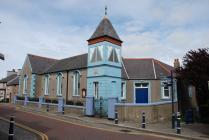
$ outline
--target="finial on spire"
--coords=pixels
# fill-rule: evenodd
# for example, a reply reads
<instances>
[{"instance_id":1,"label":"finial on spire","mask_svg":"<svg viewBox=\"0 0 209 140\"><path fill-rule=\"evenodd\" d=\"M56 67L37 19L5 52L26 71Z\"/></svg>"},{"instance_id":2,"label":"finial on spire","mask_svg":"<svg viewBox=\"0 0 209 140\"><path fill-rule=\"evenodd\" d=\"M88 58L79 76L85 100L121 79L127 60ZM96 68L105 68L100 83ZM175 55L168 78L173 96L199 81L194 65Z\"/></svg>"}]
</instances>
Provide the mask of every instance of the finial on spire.
<instances>
[{"instance_id":1,"label":"finial on spire","mask_svg":"<svg viewBox=\"0 0 209 140\"><path fill-rule=\"evenodd\" d=\"M105 6L105 16L107 16L107 6Z\"/></svg>"}]
</instances>

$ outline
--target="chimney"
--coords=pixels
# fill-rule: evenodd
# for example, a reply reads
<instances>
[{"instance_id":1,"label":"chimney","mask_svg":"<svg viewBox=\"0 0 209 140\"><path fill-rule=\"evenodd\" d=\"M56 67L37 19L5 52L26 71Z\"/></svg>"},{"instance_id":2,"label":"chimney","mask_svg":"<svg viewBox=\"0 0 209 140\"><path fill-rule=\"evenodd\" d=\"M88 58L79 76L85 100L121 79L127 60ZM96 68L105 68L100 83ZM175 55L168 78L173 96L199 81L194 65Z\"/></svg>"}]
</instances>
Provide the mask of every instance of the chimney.
<instances>
[{"instance_id":1,"label":"chimney","mask_svg":"<svg viewBox=\"0 0 209 140\"><path fill-rule=\"evenodd\" d=\"M12 71L7 71L7 76L9 76L13 74L17 74L17 73L14 68Z\"/></svg>"},{"instance_id":2,"label":"chimney","mask_svg":"<svg viewBox=\"0 0 209 140\"><path fill-rule=\"evenodd\" d=\"M174 67L175 69L180 67L180 63L178 58L176 59L174 59Z\"/></svg>"},{"instance_id":3,"label":"chimney","mask_svg":"<svg viewBox=\"0 0 209 140\"><path fill-rule=\"evenodd\" d=\"M18 69L17 71L17 75L20 76L21 74L21 69Z\"/></svg>"}]
</instances>

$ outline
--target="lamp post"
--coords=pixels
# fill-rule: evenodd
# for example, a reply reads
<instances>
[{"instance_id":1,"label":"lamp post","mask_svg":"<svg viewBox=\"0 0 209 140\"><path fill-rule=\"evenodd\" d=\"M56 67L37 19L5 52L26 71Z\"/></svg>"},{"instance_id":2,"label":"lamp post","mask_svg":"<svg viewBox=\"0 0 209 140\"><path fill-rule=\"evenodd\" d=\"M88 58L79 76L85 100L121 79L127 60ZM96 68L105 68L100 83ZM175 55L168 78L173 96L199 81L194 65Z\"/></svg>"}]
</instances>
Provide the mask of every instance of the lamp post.
<instances>
[{"instance_id":1,"label":"lamp post","mask_svg":"<svg viewBox=\"0 0 209 140\"><path fill-rule=\"evenodd\" d=\"M175 119L174 106L174 99L173 86L173 73L171 69L171 77L170 75L171 79L171 92L172 98L171 96L172 100L172 129L175 129Z\"/></svg>"},{"instance_id":2,"label":"lamp post","mask_svg":"<svg viewBox=\"0 0 209 140\"><path fill-rule=\"evenodd\" d=\"M170 74L171 75L166 78L171 80L163 83L165 84L163 86L167 87L171 87L171 95L172 109L172 129L175 129L175 119L174 104L174 98L173 85L174 81L173 83L173 71L171 70Z\"/></svg>"}]
</instances>

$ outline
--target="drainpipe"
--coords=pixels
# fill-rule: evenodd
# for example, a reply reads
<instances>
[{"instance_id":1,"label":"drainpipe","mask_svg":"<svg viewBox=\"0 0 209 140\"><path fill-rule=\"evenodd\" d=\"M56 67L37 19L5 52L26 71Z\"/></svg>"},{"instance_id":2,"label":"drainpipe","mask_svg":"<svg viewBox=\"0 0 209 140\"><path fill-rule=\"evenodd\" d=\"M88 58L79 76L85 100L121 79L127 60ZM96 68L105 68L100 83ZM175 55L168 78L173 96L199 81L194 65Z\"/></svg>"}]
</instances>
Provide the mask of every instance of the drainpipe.
<instances>
[{"instance_id":1,"label":"drainpipe","mask_svg":"<svg viewBox=\"0 0 209 140\"><path fill-rule=\"evenodd\" d=\"M68 86L69 74L69 69L67 72L67 77L66 90L66 94L65 105L68 99Z\"/></svg>"}]
</instances>

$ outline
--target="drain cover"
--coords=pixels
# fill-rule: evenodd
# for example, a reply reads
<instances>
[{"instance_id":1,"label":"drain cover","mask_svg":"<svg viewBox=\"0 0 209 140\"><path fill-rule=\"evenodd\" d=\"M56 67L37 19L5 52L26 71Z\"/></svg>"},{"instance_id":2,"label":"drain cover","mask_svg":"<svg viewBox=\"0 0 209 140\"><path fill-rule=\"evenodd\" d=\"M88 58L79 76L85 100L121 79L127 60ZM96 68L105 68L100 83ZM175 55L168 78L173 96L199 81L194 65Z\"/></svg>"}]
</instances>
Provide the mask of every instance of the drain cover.
<instances>
[{"instance_id":1,"label":"drain cover","mask_svg":"<svg viewBox=\"0 0 209 140\"><path fill-rule=\"evenodd\" d=\"M131 132L131 130L123 129L121 130L118 131L129 133L127 132Z\"/></svg>"}]
</instances>

